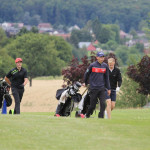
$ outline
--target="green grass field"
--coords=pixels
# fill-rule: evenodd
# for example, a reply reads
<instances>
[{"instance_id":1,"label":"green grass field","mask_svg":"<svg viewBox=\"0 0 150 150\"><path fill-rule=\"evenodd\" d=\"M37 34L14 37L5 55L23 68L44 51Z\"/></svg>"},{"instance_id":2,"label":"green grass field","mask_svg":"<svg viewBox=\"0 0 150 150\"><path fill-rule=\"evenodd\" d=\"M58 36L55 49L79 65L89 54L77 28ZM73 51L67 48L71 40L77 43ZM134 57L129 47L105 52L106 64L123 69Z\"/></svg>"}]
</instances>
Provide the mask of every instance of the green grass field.
<instances>
[{"instance_id":1,"label":"green grass field","mask_svg":"<svg viewBox=\"0 0 150 150\"><path fill-rule=\"evenodd\" d=\"M0 115L0 150L150 150L150 109L115 109L112 113L112 120L104 119L98 119L95 114L90 119L75 118L73 112L71 117L63 117L59 118L53 117L54 113L21 113L21 115L12 115L6 114Z\"/></svg>"}]
</instances>

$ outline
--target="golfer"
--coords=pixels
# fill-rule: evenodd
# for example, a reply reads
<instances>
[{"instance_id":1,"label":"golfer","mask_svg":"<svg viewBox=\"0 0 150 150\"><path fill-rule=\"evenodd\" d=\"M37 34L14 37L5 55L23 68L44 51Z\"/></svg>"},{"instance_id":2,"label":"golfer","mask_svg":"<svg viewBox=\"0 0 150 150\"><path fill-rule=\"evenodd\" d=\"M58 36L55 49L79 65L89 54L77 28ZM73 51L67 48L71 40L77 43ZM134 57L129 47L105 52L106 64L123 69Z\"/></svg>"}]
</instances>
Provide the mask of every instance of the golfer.
<instances>
[{"instance_id":1,"label":"golfer","mask_svg":"<svg viewBox=\"0 0 150 150\"><path fill-rule=\"evenodd\" d=\"M12 92L15 102L15 106L14 113L16 114L20 114L20 105L23 95L24 91L24 87L28 82L27 73L26 68L25 70L22 66L22 58L16 58L15 63L16 63L16 67L9 71L7 75L5 76L5 80L11 87Z\"/></svg>"},{"instance_id":2,"label":"golfer","mask_svg":"<svg viewBox=\"0 0 150 150\"><path fill-rule=\"evenodd\" d=\"M90 65L86 71L84 76L85 84L86 85L87 85L89 80L90 88L90 105L85 116L88 119L94 110L96 106L97 102L97 98L99 98L100 102L100 111L98 115L98 118L104 118L105 104L105 88L109 89L108 90L108 95L110 95L110 91L109 74L109 69L107 64L103 62L104 60L104 53L102 51L97 53L97 57L95 58L98 60L91 64Z\"/></svg>"},{"instance_id":3,"label":"golfer","mask_svg":"<svg viewBox=\"0 0 150 150\"><path fill-rule=\"evenodd\" d=\"M116 91L118 92L120 89L122 82L122 78L121 74L120 69L115 66L115 60L114 58L110 58L108 59L109 73L109 77L111 89L111 93L109 96L106 91L106 101L107 105L106 110L105 116L106 114L106 118L110 119L111 117L111 111L115 108L116 98Z\"/></svg>"}]
</instances>

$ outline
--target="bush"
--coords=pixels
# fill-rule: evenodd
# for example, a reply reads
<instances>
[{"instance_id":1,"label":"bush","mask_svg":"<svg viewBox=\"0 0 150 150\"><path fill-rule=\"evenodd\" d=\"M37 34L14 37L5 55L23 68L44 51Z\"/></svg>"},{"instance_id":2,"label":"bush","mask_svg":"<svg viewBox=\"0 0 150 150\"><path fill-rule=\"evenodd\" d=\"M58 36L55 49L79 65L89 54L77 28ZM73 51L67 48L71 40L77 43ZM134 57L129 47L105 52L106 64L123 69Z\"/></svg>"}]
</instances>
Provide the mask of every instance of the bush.
<instances>
[{"instance_id":1,"label":"bush","mask_svg":"<svg viewBox=\"0 0 150 150\"><path fill-rule=\"evenodd\" d=\"M145 105L146 104L147 96L146 96L142 94L138 93L137 88L138 87L138 83L137 83L131 79L126 76L128 75L124 75L123 80L122 86L121 87L121 91L118 93L117 98L116 107L123 108L130 108L135 107L133 108L140 107L141 107Z\"/></svg>"}]
</instances>

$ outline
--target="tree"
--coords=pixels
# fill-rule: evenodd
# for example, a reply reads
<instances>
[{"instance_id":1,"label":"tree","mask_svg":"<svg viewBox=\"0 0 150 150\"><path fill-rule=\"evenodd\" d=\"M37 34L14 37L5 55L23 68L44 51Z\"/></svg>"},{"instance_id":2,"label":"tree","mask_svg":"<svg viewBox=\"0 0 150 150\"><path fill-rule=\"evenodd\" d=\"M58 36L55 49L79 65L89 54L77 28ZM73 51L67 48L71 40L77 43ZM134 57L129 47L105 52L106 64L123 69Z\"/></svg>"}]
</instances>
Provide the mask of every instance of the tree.
<instances>
[{"instance_id":1,"label":"tree","mask_svg":"<svg viewBox=\"0 0 150 150\"><path fill-rule=\"evenodd\" d=\"M92 29L96 39L99 41L100 41L100 37L102 29L102 25L98 18L97 18L93 21L92 22Z\"/></svg>"},{"instance_id":2,"label":"tree","mask_svg":"<svg viewBox=\"0 0 150 150\"><path fill-rule=\"evenodd\" d=\"M54 41L54 46L58 53L58 56L59 58L67 63L71 60L72 54L72 49L71 45L62 38L60 37L55 36L51 36L49 37L51 41Z\"/></svg>"},{"instance_id":3,"label":"tree","mask_svg":"<svg viewBox=\"0 0 150 150\"><path fill-rule=\"evenodd\" d=\"M120 59L125 66L127 64L128 56L128 48L125 46L120 46L116 49L115 53L118 59L119 57Z\"/></svg>"},{"instance_id":4,"label":"tree","mask_svg":"<svg viewBox=\"0 0 150 150\"><path fill-rule=\"evenodd\" d=\"M134 81L125 74L123 74L123 82L121 88L121 92L118 94L117 99L116 107L123 108L132 108L141 107L145 105L146 103L146 96L137 92L137 89L138 83Z\"/></svg>"},{"instance_id":5,"label":"tree","mask_svg":"<svg viewBox=\"0 0 150 150\"><path fill-rule=\"evenodd\" d=\"M18 36L11 44L7 45L7 47L6 48L10 55L11 56L15 59L17 57L22 57L23 59L23 61L27 66L29 74L31 80L29 81L32 81L32 78L39 76L54 75L60 75L61 73L62 68L64 67L67 62L66 63L64 58L64 60L58 55L60 54L57 49L57 43L55 39L55 38L50 37L49 35L41 34L28 33L21 36ZM65 52L65 50L72 51L67 46L67 44L66 43L66 47L63 48L64 51L67 56L67 52Z\"/></svg>"},{"instance_id":6,"label":"tree","mask_svg":"<svg viewBox=\"0 0 150 150\"><path fill-rule=\"evenodd\" d=\"M130 32L130 33L133 37L133 39L137 39L138 37L136 32L133 28Z\"/></svg>"},{"instance_id":7,"label":"tree","mask_svg":"<svg viewBox=\"0 0 150 150\"><path fill-rule=\"evenodd\" d=\"M14 59L11 58L4 49L2 49L4 50L0 49L0 78L4 78L9 71L11 67L11 69L16 66L14 66L15 64L15 63Z\"/></svg>"},{"instance_id":8,"label":"tree","mask_svg":"<svg viewBox=\"0 0 150 150\"><path fill-rule=\"evenodd\" d=\"M68 85L72 84L77 81L82 82L80 83L84 83L84 74L86 70L90 64L92 62L96 60L95 54L93 53L92 53L90 58L89 60L87 56L82 57L81 59L81 63L79 63L79 60L77 58L73 57L67 68L62 70L63 79L66 84Z\"/></svg>"},{"instance_id":9,"label":"tree","mask_svg":"<svg viewBox=\"0 0 150 150\"><path fill-rule=\"evenodd\" d=\"M87 56L87 52L88 54L86 47L84 47L79 49L74 47L73 48L72 52L73 56L79 60L81 60L82 57Z\"/></svg>"},{"instance_id":10,"label":"tree","mask_svg":"<svg viewBox=\"0 0 150 150\"><path fill-rule=\"evenodd\" d=\"M127 70L127 74L129 77L130 78L139 84L139 88L137 88L138 92L147 96L150 94L150 85L149 87L150 83L150 57L146 55L147 56L144 56L138 64L134 65L130 65Z\"/></svg>"},{"instance_id":11,"label":"tree","mask_svg":"<svg viewBox=\"0 0 150 150\"><path fill-rule=\"evenodd\" d=\"M34 25L31 29L31 32L36 33L40 32L39 31L37 27L35 26Z\"/></svg>"},{"instance_id":12,"label":"tree","mask_svg":"<svg viewBox=\"0 0 150 150\"><path fill-rule=\"evenodd\" d=\"M0 29L0 47L4 47L8 42L8 39L6 35L4 30L1 28Z\"/></svg>"},{"instance_id":13,"label":"tree","mask_svg":"<svg viewBox=\"0 0 150 150\"><path fill-rule=\"evenodd\" d=\"M22 36L24 34L29 33L29 32L26 27L22 27L24 28L21 28L18 34L20 36Z\"/></svg>"},{"instance_id":14,"label":"tree","mask_svg":"<svg viewBox=\"0 0 150 150\"><path fill-rule=\"evenodd\" d=\"M136 43L135 48L139 50L140 53L143 53L144 49L144 44L142 43Z\"/></svg>"},{"instance_id":15,"label":"tree","mask_svg":"<svg viewBox=\"0 0 150 150\"><path fill-rule=\"evenodd\" d=\"M97 39L99 41L102 43L106 43L110 40L108 39L111 39L111 31L108 27L104 26L103 26L101 31Z\"/></svg>"},{"instance_id":16,"label":"tree","mask_svg":"<svg viewBox=\"0 0 150 150\"><path fill-rule=\"evenodd\" d=\"M147 22L148 27L144 29L146 33L148 39L150 40L150 13L149 11L147 18L146 22Z\"/></svg>"},{"instance_id":17,"label":"tree","mask_svg":"<svg viewBox=\"0 0 150 150\"><path fill-rule=\"evenodd\" d=\"M77 48L78 48L78 43L81 42L87 42L92 41L92 37L89 31L88 31L84 29L80 30L74 30L72 31L70 39L72 44Z\"/></svg>"},{"instance_id":18,"label":"tree","mask_svg":"<svg viewBox=\"0 0 150 150\"><path fill-rule=\"evenodd\" d=\"M57 25L61 24L67 26L71 26L77 23L80 27L84 26L88 20L96 18L100 19L101 23L106 24L115 24L117 21L123 31L128 32L132 29L133 27L136 31L139 25L139 24L142 20L146 19L146 16L149 11L150 0L135 1L127 0L113 1L109 0L105 1L99 0L95 0L93 4L93 0L83 0L82 2L79 0L73 1L67 0L29 0L31 1L27 0L28 1L20 0L18 3L18 0L9 0L9 2L5 0L0 0L0 22L24 22L26 25L31 23L35 25L41 21L44 22L49 22L53 25Z\"/></svg>"}]
</instances>

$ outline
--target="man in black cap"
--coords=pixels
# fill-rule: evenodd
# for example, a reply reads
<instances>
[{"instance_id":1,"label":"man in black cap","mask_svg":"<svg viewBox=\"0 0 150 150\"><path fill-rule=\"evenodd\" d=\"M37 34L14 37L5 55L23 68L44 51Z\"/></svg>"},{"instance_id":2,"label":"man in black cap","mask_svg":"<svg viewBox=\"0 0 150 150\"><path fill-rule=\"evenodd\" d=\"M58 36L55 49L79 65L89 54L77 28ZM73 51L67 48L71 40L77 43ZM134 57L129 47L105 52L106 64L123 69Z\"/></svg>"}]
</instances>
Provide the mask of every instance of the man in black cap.
<instances>
[{"instance_id":1,"label":"man in black cap","mask_svg":"<svg viewBox=\"0 0 150 150\"><path fill-rule=\"evenodd\" d=\"M24 91L24 87L28 82L27 73L26 68L25 70L22 66L22 59L20 58L16 58L15 63L16 63L16 67L9 71L9 73L5 76L5 80L11 87L12 92L15 102L15 108L14 113L16 114L20 114L20 105L23 95Z\"/></svg>"},{"instance_id":2,"label":"man in black cap","mask_svg":"<svg viewBox=\"0 0 150 150\"><path fill-rule=\"evenodd\" d=\"M100 102L100 111L98 115L98 118L104 118L105 104L106 106L105 101L105 88L109 89L107 90L109 96L110 94L110 90L109 73L109 69L107 64L103 62L104 60L104 54L101 50L101 52L98 52L96 57L97 61L96 61L91 64L90 65L86 71L84 77L85 85L90 84L90 105L87 112L85 117L88 119L94 110L96 106L97 102L97 98L99 98Z\"/></svg>"}]
</instances>

